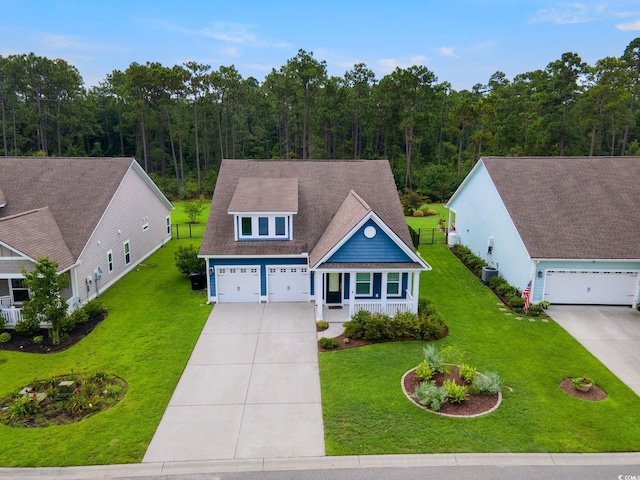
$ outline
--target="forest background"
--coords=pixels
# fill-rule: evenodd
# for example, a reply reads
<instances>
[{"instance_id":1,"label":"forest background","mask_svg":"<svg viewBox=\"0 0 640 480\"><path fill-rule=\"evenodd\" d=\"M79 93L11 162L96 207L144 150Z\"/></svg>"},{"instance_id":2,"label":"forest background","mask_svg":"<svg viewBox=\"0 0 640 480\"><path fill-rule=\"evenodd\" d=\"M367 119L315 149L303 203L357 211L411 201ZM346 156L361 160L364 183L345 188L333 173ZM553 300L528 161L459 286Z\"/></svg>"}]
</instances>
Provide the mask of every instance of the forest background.
<instances>
[{"instance_id":1,"label":"forest background","mask_svg":"<svg viewBox=\"0 0 640 480\"><path fill-rule=\"evenodd\" d=\"M233 65L214 68L194 61L169 67L158 63L131 63L125 71L113 70L97 87L85 88L78 69L62 59L51 59L30 53L0 57L1 156L134 156L168 196L186 198L212 194L221 159L389 159L400 192L422 195L428 201L446 201L481 156L611 156L640 155L640 124L637 112L640 92L640 37L621 49L621 57L606 57L589 66L577 53L567 52L541 70L522 73L510 80L500 70L469 90L455 91L425 66L400 67L380 79L362 62L340 76L328 76L326 63L303 49L260 81L253 77L243 78Z\"/></svg>"}]
</instances>

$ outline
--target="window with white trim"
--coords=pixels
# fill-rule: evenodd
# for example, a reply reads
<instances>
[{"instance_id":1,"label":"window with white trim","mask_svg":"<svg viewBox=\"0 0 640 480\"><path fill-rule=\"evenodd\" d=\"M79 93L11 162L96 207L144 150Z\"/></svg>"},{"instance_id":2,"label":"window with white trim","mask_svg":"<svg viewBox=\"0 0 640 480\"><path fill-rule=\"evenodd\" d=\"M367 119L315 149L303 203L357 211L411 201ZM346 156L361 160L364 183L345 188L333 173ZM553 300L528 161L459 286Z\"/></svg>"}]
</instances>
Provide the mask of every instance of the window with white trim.
<instances>
[{"instance_id":1,"label":"window with white trim","mask_svg":"<svg viewBox=\"0 0 640 480\"><path fill-rule=\"evenodd\" d=\"M372 273L365 273L359 272L361 273L356 273L356 296L372 296Z\"/></svg>"},{"instance_id":2,"label":"window with white trim","mask_svg":"<svg viewBox=\"0 0 640 480\"><path fill-rule=\"evenodd\" d=\"M148 230L149 228L149 223L146 223L142 225L142 230L143 232Z\"/></svg>"},{"instance_id":3,"label":"window with white trim","mask_svg":"<svg viewBox=\"0 0 640 480\"><path fill-rule=\"evenodd\" d=\"M167 235L171 235L172 231L171 223L171 219L170 216L167 216L166 219L166 231Z\"/></svg>"},{"instance_id":4,"label":"window with white trim","mask_svg":"<svg viewBox=\"0 0 640 480\"><path fill-rule=\"evenodd\" d=\"M124 255L125 265L129 265L131 262L130 244L129 240L128 240L123 243Z\"/></svg>"},{"instance_id":5,"label":"window with white trim","mask_svg":"<svg viewBox=\"0 0 640 480\"><path fill-rule=\"evenodd\" d=\"M242 216L238 215L236 218L236 239L241 240L286 240L290 239L290 216L263 215L259 216Z\"/></svg>"},{"instance_id":6,"label":"window with white trim","mask_svg":"<svg viewBox=\"0 0 640 480\"><path fill-rule=\"evenodd\" d=\"M113 272L114 268L114 264L113 255L112 249L107 252L107 261L108 271L109 273Z\"/></svg>"},{"instance_id":7,"label":"window with white trim","mask_svg":"<svg viewBox=\"0 0 640 480\"><path fill-rule=\"evenodd\" d=\"M386 286L388 296L400 296L400 272L389 272L387 275L387 288Z\"/></svg>"},{"instance_id":8,"label":"window with white trim","mask_svg":"<svg viewBox=\"0 0 640 480\"><path fill-rule=\"evenodd\" d=\"M23 283L24 279L20 278L11 278L11 294L13 298L13 301L17 303L21 303L29 300L29 291Z\"/></svg>"}]
</instances>

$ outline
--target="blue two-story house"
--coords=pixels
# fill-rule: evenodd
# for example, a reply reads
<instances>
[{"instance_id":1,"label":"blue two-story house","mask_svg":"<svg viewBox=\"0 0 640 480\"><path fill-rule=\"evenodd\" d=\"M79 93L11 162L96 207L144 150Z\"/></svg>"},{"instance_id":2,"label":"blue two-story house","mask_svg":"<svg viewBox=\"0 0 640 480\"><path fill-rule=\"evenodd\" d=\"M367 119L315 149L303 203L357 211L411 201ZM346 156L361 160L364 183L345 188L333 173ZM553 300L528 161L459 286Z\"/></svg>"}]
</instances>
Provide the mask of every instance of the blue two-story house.
<instances>
[{"instance_id":1,"label":"blue two-story house","mask_svg":"<svg viewBox=\"0 0 640 480\"><path fill-rule=\"evenodd\" d=\"M397 311L417 311L420 272L431 269L413 247L388 161L280 161L224 160L220 169L200 256L206 259L208 297L211 302L316 302L318 319L324 318L324 307L344 308L351 315L360 309L394 315Z\"/></svg>"}]
</instances>

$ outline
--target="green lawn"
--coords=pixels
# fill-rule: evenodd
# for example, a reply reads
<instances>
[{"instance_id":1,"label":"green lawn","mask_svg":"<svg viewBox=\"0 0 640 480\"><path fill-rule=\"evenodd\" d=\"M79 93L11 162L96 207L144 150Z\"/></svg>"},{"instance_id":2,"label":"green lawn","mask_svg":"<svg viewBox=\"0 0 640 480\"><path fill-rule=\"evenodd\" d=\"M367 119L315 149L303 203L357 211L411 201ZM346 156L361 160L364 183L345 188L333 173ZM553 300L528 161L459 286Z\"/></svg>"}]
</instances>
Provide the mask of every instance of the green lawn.
<instances>
[{"instance_id":1,"label":"green lawn","mask_svg":"<svg viewBox=\"0 0 640 480\"><path fill-rule=\"evenodd\" d=\"M511 389L504 389L503 404L498 410L486 416L473 419L444 418L421 410L406 399L400 385L402 374L420 362L423 342L401 342L376 345L355 349L319 354L327 455L463 452L596 452L640 450L640 429L636 428L640 399L555 322L520 320L499 310L498 299L452 255L445 245L421 247L420 253L434 269L421 277L421 295L431 299L449 326L449 336L437 342L438 346L455 345L466 351L478 370L496 370ZM600 402L590 402L569 396L557 386L561 379L581 375L592 377L609 394L608 398Z\"/></svg>"},{"instance_id":2,"label":"green lawn","mask_svg":"<svg viewBox=\"0 0 640 480\"><path fill-rule=\"evenodd\" d=\"M172 224L186 224L189 222L189 218L184 209L184 205L190 201L182 200L175 200L171 202L175 208L171 213ZM196 220L198 224L206 224L208 217L211 205L211 199L203 201L204 208L203 213L198 216Z\"/></svg>"},{"instance_id":3,"label":"green lawn","mask_svg":"<svg viewBox=\"0 0 640 480\"><path fill-rule=\"evenodd\" d=\"M109 310L109 316L88 336L72 348L55 354L42 355L0 351L0 397L5 396L36 378L79 372L102 370L119 375L129 383L129 389L122 401L110 409L74 424L34 429L17 429L0 425L0 466L53 466L124 463L141 461L209 313L212 307L207 305L204 292L191 292L188 278L180 274L175 267L173 255L179 244L188 244L188 240L172 240L106 292L100 299Z\"/></svg>"},{"instance_id":4,"label":"green lawn","mask_svg":"<svg viewBox=\"0 0 640 480\"><path fill-rule=\"evenodd\" d=\"M429 208L437 211L439 215L434 215L423 217L405 217L408 224L409 225L416 230L419 228L438 228L438 223L440 218L444 218L448 223L449 217L449 212L447 208L442 204L430 204Z\"/></svg>"}]
</instances>

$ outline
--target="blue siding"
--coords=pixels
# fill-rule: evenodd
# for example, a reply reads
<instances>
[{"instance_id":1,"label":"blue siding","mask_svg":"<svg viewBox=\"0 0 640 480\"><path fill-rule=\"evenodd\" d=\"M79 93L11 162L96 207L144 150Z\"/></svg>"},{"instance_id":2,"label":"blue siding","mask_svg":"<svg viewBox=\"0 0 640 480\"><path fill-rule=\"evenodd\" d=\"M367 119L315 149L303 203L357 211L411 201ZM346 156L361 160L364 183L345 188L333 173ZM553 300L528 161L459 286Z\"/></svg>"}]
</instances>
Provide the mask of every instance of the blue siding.
<instances>
[{"instance_id":1,"label":"blue siding","mask_svg":"<svg viewBox=\"0 0 640 480\"><path fill-rule=\"evenodd\" d=\"M537 303L543 300L544 283L546 276L546 270L560 269L581 270L612 270L617 271L640 270L640 262L591 261L574 261L559 260L555 261L541 261L537 264L534 275L534 282L532 290L532 303ZM542 278L538 278L537 274L538 270L542 272Z\"/></svg>"},{"instance_id":2,"label":"blue siding","mask_svg":"<svg viewBox=\"0 0 640 480\"><path fill-rule=\"evenodd\" d=\"M412 262L413 260L387 235L382 230L372 219L370 219L341 246L339 250L332 255L327 262L335 263L354 262ZM364 229L368 226L374 226L378 232L373 238L369 239L364 236Z\"/></svg>"},{"instance_id":3,"label":"blue siding","mask_svg":"<svg viewBox=\"0 0 640 480\"><path fill-rule=\"evenodd\" d=\"M307 266L308 262L306 258L224 258L208 259L208 267L213 268L224 265L245 266L260 266L260 272L261 296L267 296L266 278L267 280L266 267L270 265L303 265ZM215 298L216 294L215 275L210 275L210 296Z\"/></svg>"},{"instance_id":4,"label":"blue siding","mask_svg":"<svg viewBox=\"0 0 640 480\"><path fill-rule=\"evenodd\" d=\"M343 285L344 299L348 301L350 294L349 288L350 282L350 274L346 272L343 276Z\"/></svg>"},{"instance_id":5,"label":"blue siding","mask_svg":"<svg viewBox=\"0 0 640 480\"><path fill-rule=\"evenodd\" d=\"M449 203L450 209L455 212L455 225L460 243L468 247L478 256L491 263L508 282L518 288L523 289L531 279L532 265L531 260L510 216L499 195L484 165L480 162L470 174L470 176ZM488 256L488 237L494 237L494 247L491 257Z\"/></svg>"}]
</instances>

